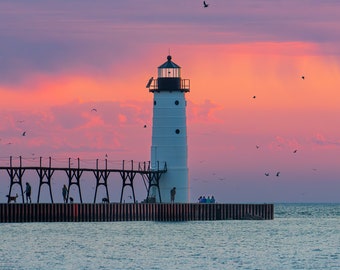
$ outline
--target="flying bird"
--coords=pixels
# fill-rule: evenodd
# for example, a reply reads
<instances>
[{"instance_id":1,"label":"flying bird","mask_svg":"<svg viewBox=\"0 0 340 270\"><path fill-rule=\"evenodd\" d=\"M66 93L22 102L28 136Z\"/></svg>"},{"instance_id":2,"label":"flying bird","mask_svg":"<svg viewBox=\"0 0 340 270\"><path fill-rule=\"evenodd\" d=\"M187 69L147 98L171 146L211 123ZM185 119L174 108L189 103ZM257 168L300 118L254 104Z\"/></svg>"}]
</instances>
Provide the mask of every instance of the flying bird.
<instances>
[{"instance_id":1,"label":"flying bird","mask_svg":"<svg viewBox=\"0 0 340 270\"><path fill-rule=\"evenodd\" d=\"M265 173L265 176L269 176L269 173Z\"/></svg>"},{"instance_id":2,"label":"flying bird","mask_svg":"<svg viewBox=\"0 0 340 270\"><path fill-rule=\"evenodd\" d=\"M294 153L298 152L297 151L297 149L292 152Z\"/></svg>"},{"instance_id":3,"label":"flying bird","mask_svg":"<svg viewBox=\"0 0 340 270\"><path fill-rule=\"evenodd\" d=\"M95 108L94 107L91 111L97 112L97 109Z\"/></svg>"},{"instance_id":4,"label":"flying bird","mask_svg":"<svg viewBox=\"0 0 340 270\"><path fill-rule=\"evenodd\" d=\"M26 136L26 132L25 130L22 134L22 136Z\"/></svg>"},{"instance_id":5,"label":"flying bird","mask_svg":"<svg viewBox=\"0 0 340 270\"><path fill-rule=\"evenodd\" d=\"M276 175L278 178L280 174L280 172L277 172Z\"/></svg>"},{"instance_id":6,"label":"flying bird","mask_svg":"<svg viewBox=\"0 0 340 270\"><path fill-rule=\"evenodd\" d=\"M301 77L304 81L305 77L305 76L301 76Z\"/></svg>"},{"instance_id":7,"label":"flying bird","mask_svg":"<svg viewBox=\"0 0 340 270\"><path fill-rule=\"evenodd\" d=\"M148 127L146 126L148 125L144 125L144 128Z\"/></svg>"},{"instance_id":8,"label":"flying bird","mask_svg":"<svg viewBox=\"0 0 340 270\"><path fill-rule=\"evenodd\" d=\"M257 97L254 95L253 98L254 99Z\"/></svg>"},{"instance_id":9,"label":"flying bird","mask_svg":"<svg viewBox=\"0 0 340 270\"><path fill-rule=\"evenodd\" d=\"M256 145L256 148L259 149L259 145Z\"/></svg>"},{"instance_id":10,"label":"flying bird","mask_svg":"<svg viewBox=\"0 0 340 270\"><path fill-rule=\"evenodd\" d=\"M207 1L203 1L203 5L205 9L206 8L210 5L205 2Z\"/></svg>"}]
</instances>

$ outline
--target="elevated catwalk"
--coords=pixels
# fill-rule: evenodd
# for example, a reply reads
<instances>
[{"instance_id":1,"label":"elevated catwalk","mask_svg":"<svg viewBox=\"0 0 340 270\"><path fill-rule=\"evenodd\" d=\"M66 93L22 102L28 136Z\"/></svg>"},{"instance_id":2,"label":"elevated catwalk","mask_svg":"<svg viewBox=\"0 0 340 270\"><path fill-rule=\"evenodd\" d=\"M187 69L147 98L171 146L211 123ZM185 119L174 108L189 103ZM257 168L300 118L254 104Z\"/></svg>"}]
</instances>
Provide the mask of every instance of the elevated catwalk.
<instances>
[{"instance_id":1,"label":"elevated catwalk","mask_svg":"<svg viewBox=\"0 0 340 270\"><path fill-rule=\"evenodd\" d=\"M145 181L146 193L146 198L149 198L150 188L154 187L159 190L159 180L163 174L167 172L167 168L166 164L159 165L154 169L150 169L150 162L140 162L136 164L133 161L129 162L122 161L117 168L108 167L106 159L104 168L99 168L98 159L95 168L87 168L80 166L80 162L77 158L77 166L73 167L69 158L68 167L51 166L51 158L49 158L48 166L43 166L41 157L38 166L23 166L21 156L19 159L19 166L14 166L11 157L7 166L0 166L0 170L6 171L10 179L9 195L11 195L13 185L19 185L23 199L24 195L22 185L25 171L36 171L39 178L39 186L37 203L12 203L8 198L8 203L4 203L0 204L0 223L19 222L75 222L124 221L183 221L206 220L240 220L244 219L265 220L270 220L274 218L274 204L223 204L201 203L161 203L161 193L158 194L160 203L155 203L150 201L145 203L137 203L135 199L133 181L136 174L140 174ZM80 203L54 203L53 201L51 185L52 175L57 170L66 172L68 180L68 190L71 185L76 185L79 190ZM93 203L83 203L81 197L81 191L80 187L81 177L83 172L92 172L95 177L96 183L96 188ZM120 203L109 203L107 183L110 173L116 173L120 175L122 181ZM40 191L42 185L48 185L51 199L51 203L39 203ZM96 203L97 188L101 185L105 187L107 195L108 203ZM128 186L132 189L134 203L122 203L124 188Z\"/></svg>"},{"instance_id":2,"label":"elevated catwalk","mask_svg":"<svg viewBox=\"0 0 340 270\"><path fill-rule=\"evenodd\" d=\"M59 204L43 203L23 204L13 203L11 204L0 204L0 223L21 222L93 222L136 221L181 221L226 220L272 220L274 217L274 204L210 204L188 203L136 203L126 204L122 203L76 204Z\"/></svg>"},{"instance_id":3,"label":"elevated catwalk","mask_svg":"<svg viewBox=\"0 0 340 270\"><path fill-rule=\"evenodd\" d=\"M12 156L9 158L9 162L4 166L0 166L0 171L6 171L9 177L10 182L8 194L8 204L10 201L9 197L13 196L12 189L14 185L18 185L20 189L22 201L24 204L24 193L23 189L24 175L25 171L35 171L39 179L39 184L37 202L38 204L40 199L41 188L44 184L48 186L51 203L54 203L52 188L52 178L56 170L57 171L64 171L68 179L68 185L67 190L70 191L70 187L74 185L78 188L80 203L83 203L81 188L82 173L87 172L93 173L96 181L96 185L93 202L96 203L98 187L102 186L106 189L106 201L110 202L108 187L108 181L110 174L115 173L119 175L122 181L121 190L120 203L123 203L123 196L125 188L127 187L131 188L133 202L136 203L134 184L134 179L137 174L142 177L146 190L146 194L145 198L149 198L150 194L150 190L153 186L158 192L158 202L162 202L162 200L159 188L159 181L162 175L167 172L167 166L166 162L161 163L157 162L155 167L151 169L150 162L148 162L120 161L114 164L110 163L111 166L108 166L108 160L105 158L104 165L100 168L99 159L96 160L94 168L88 168L80 165L80 158L76 159L77 166L74 166L69 157L67 166L52 166L52 158L48 157L48 165L43 165L43 159L41 156L38 160L40 165L35 164L30 166L23 164L21 155L18 159L18 163L15 167Z\"/></svg>"}]
</instances>

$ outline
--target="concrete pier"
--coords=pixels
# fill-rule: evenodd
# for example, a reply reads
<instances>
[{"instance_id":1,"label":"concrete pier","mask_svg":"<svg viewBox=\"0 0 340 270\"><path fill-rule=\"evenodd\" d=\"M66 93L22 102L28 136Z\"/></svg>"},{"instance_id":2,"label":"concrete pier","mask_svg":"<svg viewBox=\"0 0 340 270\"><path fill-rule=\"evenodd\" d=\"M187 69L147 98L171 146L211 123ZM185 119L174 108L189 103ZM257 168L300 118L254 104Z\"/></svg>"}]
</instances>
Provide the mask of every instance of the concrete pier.
<instances>
[{"instance_id":1,"label":"concrete pier","mask_svg":"<svg viewBox=\"0 0 340 270\"><path fill-rule=\"evenodd\" d=\"M270 220L274 219L274 204L210 204L188 203L127 203L89 204L85 203L81 204L75 203L62 204L40 203L25 204L19 203L12 203L10 204L0 204L0 223L25 222L103 222L126 221L193 221L216 220Z\"/></svg>"}]
</instances>

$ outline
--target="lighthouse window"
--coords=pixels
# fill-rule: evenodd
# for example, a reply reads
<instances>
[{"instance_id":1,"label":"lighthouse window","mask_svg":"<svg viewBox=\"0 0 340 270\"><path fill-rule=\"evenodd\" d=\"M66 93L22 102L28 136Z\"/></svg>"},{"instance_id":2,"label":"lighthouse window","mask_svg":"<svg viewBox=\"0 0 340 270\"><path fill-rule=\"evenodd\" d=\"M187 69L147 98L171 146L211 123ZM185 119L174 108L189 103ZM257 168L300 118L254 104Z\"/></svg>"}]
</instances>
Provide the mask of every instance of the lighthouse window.
<instances>
[{"instance_id":1,"label":"lighthouse window","mask_svg":"<svg viewBox=\"0 0 340 270\"><path fill-rule=\"evenodd\" d=\"M178 130L177 128L175 132L177 133L175 134L177 134L181 133L180 132L179 128Z\"/></svg>"},{"instance_id":2,"label":"lighthouse window","mask_svg":"<svg viewBox=\"0 0 340 270\"><path fill-rule=\"evenodd\" d=\"M175 102L175 105L179 105L179 101L177 99Z\"/></svg>"},{"instance_id":3,"label":"lighthouse window","mask_svg":"<svg viewBox=\"0 0 340 270\"><path fill-rule=\"evenodd\" d=\"M156 105L156 100L154 100L154 105Z\"/></svg>"}]
</instances>

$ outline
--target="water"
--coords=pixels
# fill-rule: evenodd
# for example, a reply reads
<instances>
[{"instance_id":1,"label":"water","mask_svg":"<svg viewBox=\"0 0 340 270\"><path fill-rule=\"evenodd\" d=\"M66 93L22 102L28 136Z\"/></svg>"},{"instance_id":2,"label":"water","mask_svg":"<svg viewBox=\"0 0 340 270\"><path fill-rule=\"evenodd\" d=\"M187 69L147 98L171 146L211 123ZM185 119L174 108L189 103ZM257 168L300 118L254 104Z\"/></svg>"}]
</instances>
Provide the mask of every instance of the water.
<instances>
[{"instance_id":1,"label":"water","mask_svg":"<svg viewBox=\"0 0 340 270\"><path fill-rule=\"evenodd\" d=\"M1 243L0 248L0 269L253 269L340 269L340 204L277 204L275 208L275 219L270 221L227 221L161 222L72 223L36 223L0 224Z\"/></svg>"}]
</instances>

